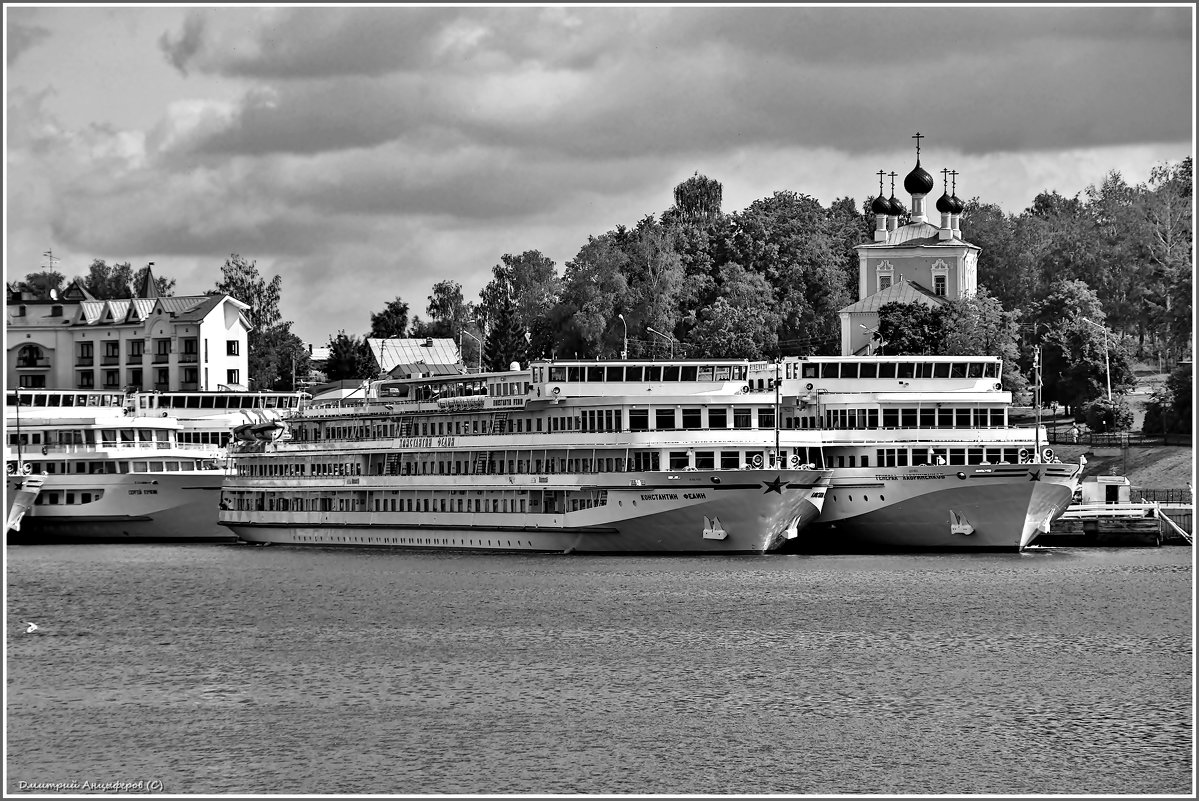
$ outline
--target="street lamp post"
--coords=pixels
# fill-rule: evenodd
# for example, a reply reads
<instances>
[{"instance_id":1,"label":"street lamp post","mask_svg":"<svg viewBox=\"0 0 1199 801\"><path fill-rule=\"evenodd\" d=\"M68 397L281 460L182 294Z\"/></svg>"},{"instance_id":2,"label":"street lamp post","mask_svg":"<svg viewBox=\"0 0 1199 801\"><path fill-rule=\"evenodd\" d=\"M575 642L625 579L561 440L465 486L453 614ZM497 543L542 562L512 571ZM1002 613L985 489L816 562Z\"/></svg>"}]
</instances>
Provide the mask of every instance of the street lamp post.
<instances>
[{"instance_id":1,"label":"street lamp post","mask_svg":"<svg viewBox=\"0 0 1199 801\"><path fill-rule=\"evenodd\" d=\"M883 351L884 350L884 346L881 334L877 329L870 328L863 324L859 324L859 327L867 331L878 335L880 340L879 349L879 355L885 355Z\"/></svg>"},{"instance_id":2,"label":"street lamp post","mask_svg":"<svg viewBox=\"0 0 1199 801\"><path fill-rule=\"evenodd\" d=\"M472 334L464 328L460 332L470 337L478 343L478 363L477 372L481 374L481 360L483 344L479 338Z\"/></svg>"},{"instance_id":3,"label":"street lamp post","mask_svg":"<svg viewBox=\"0 0 1199 801\"><path fill-rule=\"evenodd\" d=\"M628 356L627 337L627 323L623 315L624 314L618 314L618 318L622 321L624 335L623 340L623 347L621 355L622 360L627 360Z\"/></svg>"},{"instance_id":4,"label":"street lamp post","mask_svg":"<svg viewBox=\"0 0 1199 801\"><path fill-rule=\"evenodd\" d=\"M1080 317L1083 321L1093 326L1102 330L1104 334L1105 358L1105 368L1107 387L1107 397L1110 403L1112 400L1112 395L1110 373L1110 366L1108 340L1108 332L1106 326L1101 326L1085 317Z\"/></svg>"},{"instance_id":5,"label":"street lamp post","mask_svg":"<svg viewBox=\"0 0 1199 801\"><path fill-rule=\"evenodd\" d=\"M647 326L646 330L651 333L655 334L667 340L670 344L671 351L670 351L672 360L674 357L674 338Z\"/></svg>"}]
</instances>

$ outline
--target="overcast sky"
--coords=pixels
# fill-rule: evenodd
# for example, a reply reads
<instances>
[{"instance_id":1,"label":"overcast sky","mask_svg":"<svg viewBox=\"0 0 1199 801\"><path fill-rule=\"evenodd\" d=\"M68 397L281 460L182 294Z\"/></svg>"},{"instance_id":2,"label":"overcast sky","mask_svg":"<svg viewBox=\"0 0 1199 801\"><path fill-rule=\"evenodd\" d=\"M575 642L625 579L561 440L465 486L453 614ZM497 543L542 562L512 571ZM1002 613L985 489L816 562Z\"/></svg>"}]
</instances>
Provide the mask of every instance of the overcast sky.
<instances>
[{"instance_id":1,"label":"overcast sky","mask_svg":"<svg viewBox=\"0 0 1199 801\"><path fill-rule=\"evenodd\" d=\"M1145 182L1153 165L1177 162L1194 151L1194 12L1192 6L807 7L803 6L599 7L25 7L6 5L6 276L11 280L41 268L51 248L68 280L83 273L94 258L145 265L177 280L177 295L211 289L228 254L237 252L283 279L283 313L304 340L320 345L340 329L363 335L373 312L398 295L422 318L433 283L452 278L473 301L504 254L540 250L564 269L588 238L670 208L674 186L697 172L722 182L727 213L784 189L811 195L823 204L877 193L879 169L900 173L899 186L916 159L912 134L923 133L922 164L939 182L942 167L958 170L957 193L1018 213L1046 188L1072 197L1116 169L1131 183Z\"/></svg>"}]
</instances>

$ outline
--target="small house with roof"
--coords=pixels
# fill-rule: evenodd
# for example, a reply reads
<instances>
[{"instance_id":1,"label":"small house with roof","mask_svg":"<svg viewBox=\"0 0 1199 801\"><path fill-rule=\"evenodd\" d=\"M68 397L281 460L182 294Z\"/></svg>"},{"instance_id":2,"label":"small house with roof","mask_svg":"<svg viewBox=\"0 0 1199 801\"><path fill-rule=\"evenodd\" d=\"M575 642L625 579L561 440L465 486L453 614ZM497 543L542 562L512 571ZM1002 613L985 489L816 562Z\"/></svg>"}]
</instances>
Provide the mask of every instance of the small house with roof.
<instances>
[{"instance_id":1,"label":"small house with roof","mask_svg":"<svg viewBox=\"0 0 1199 801\"><path fill-rule=\"evenodd\" d=\"M885 197L881 178L888 173L880 172L880 192L870 206L876 220L872 241L855 246L859 261L858 301L840 310L842 355L862 354L873 351L872 336L878 325L878 309L887 302L938 304L976 293L978 259L981 249L963 239L959 224L964 205L956 195L956 172L942 170L944 184L954 175L954 190L945 187L935 209L940 215L939 225L931 221L926 214L925 201L934 188L934 180L920 164L919 139L923 137L917 133L916 167L904 178L904 189L911 195L912 205L909 215L894 194L894 172L890 199Z\"/></svg>"},{"instance_id":2,"label":"small house with roof","mask_svg":"<svg viewBox=\"0 0 1199 801\"><path fill-rule=\"evenodd\" d=\"M457 344L452 338L368 338L367 341L381 374L391 378L405 378L460 374L467 372L463 364Z\"/></svg>"},{"instance_id":3,"label":"small house with roof","mask_svg":"<svg viewBox=\"0 0 1199 801\"><path fill-rule=\"evenodd\" d=\"M6 310L6 386L31 388L184 391L244 390L249 388L247 335L250 326L245 315L248 305L226 294L178 296L160 296L150 269L134 298L96 299L76 280L59 295L37 296L26 289L9 286Z\"/></svg>"}]
</instances>

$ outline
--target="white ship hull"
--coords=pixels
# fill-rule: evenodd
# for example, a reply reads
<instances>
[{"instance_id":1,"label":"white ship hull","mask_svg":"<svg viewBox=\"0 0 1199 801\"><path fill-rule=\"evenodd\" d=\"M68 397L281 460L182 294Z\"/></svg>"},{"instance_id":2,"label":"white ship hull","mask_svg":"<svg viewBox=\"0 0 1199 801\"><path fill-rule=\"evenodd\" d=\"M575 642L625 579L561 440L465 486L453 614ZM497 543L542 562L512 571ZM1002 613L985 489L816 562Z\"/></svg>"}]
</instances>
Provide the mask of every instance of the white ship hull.
<instances>
[{"instance_id":1,"label":"white ship hull","mask_svg":"<svg viewBox=\"0 0 1199 801\"><path fill-rule=\"evenodd\" d=\"M6 492L10 499L6 527L6 531L15 531L20 529L21 521L34 504L44 481L44 476L37 474L9 476L7 483Z\"/></svg>"},{"instance_id":2,"label":"white ship hull","mask_svg":"<svg viewBox=\"0 0 1199 801\"><path fill-rule=\"evenodd\" d=\"M874 550L971 550L1020 551L1068 508L1081 465L1039 463L1004 465L945 465L890 468L835 468L821 516L790 548L803 550L833 551Z\"/></svg>"},{"instance_id":3,"label":"white ship hull","mask_svg":"<svg viewBox=\"0 0 1199 801\"><path fill-rule=\"evenodd\" d=\"M827 479L823 471L792 470L656 473L623 473L621 485L577 484L569 488L607 491L608 502L602 506L558 513L393 512L320 512L222 511L220 520L245 542L298 545L344 545L423 549L595 553L760 553L775 550L790 538L798 537L819 515ZM362 480L362 489L399 487L409 490L420 487L411 478L394 484L381 477ZM554 485L537 483L536 490L564 487L557 475Z\"/></svg>"},{"instance_id":4,"label":"white ship hull","mask_svg":"<svg viewBox=\"0 0 1199 801\"><path fill-rule=\"evenodd\" d=\"M41 493L43 503L34 504L23 519L19 531L9 531L7 541L11 544L71 542L174 541L233 541L234 537L217 523L219 492L223 476L221 471L206 470L157 473L47 475ZM62 501L68 492L78 497L85 493L102 493L100 498L87 503L46 503L55 492Z\"/></svg>"}]
</instances>

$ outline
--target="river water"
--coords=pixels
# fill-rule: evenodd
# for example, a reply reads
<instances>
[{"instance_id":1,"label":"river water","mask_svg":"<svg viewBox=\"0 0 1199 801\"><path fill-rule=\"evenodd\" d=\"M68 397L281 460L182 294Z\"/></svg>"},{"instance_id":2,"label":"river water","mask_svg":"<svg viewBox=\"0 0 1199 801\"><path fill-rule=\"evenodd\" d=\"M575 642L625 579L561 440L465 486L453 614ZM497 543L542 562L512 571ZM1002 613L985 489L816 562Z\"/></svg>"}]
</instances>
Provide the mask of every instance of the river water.
<instances>
[{"instance_id":1,"label":"river water","mask_svg":"<svg viewBox=\"0 0 1199 801\"><path fill-rule=\"evenodd\" d=\"M1052 549L1022 554L874 556L632 557L386 552L221 545L7 546L7 792L81 792L105 781L170 794L1193 794L1192 549Z\"/></svg>"}]
</instances>

